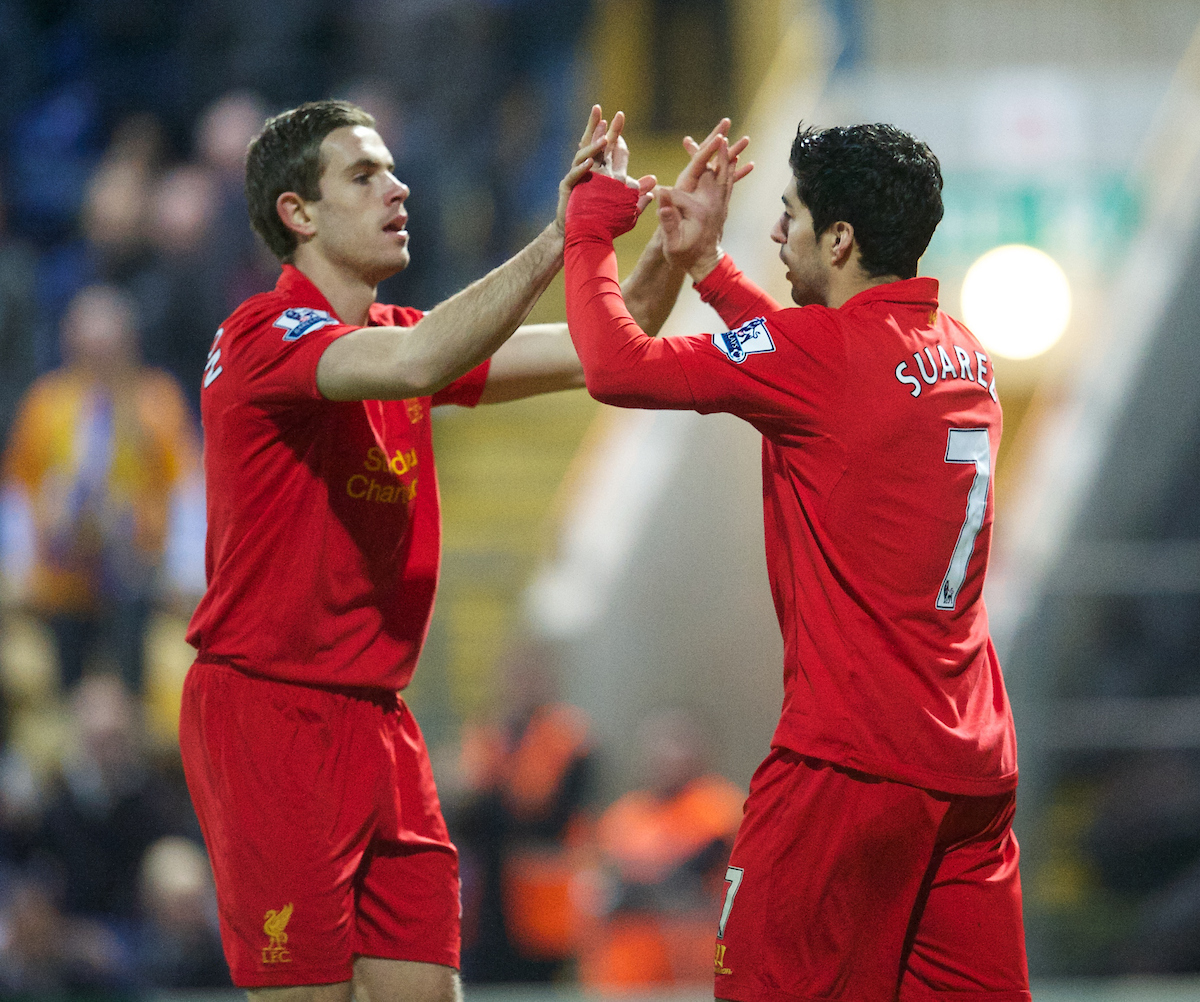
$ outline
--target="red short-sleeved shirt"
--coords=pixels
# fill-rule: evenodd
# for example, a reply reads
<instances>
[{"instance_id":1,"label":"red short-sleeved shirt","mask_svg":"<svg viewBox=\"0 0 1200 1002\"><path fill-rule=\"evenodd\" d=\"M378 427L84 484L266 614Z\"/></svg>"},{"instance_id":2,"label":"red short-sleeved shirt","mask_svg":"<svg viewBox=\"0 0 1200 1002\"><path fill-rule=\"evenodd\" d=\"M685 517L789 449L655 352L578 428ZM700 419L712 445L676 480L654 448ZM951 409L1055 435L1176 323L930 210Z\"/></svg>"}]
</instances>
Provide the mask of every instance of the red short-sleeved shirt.
<instances>
[{"instance_id":1,"label":"red short-sleeved shirt","mask_svg":"<svg viewBox=\"0 0 1200 1002\"><path fill-rule=\"evenodd\" d=\"M681 408L737 414L762 431L764 516L768 571L785 647L783 710L773 744L870 773L949 793L987 795L1005 792L1017 784L1016 745L1010 708L989 631L982 591L990 547L993 511L992 479L1002 420L987 355L969 330L938 309L936 280L921 278L875 286L835 309L816 306L781 310L726 259L699 289L734 331L650 340L637 328L620 301L609 237L615 215L629 212L637 194L605 178L595 178L572 195L566 254L568 319L592 391L603 400L628 406Z\"/></svg>"},{"instance_id":2,"label":"red short-sleeved shirt","mask_svg":"<svg viewBox=\"0 0 1200 1002\"><path fill-rule=\"evenodd\" d=\"M483 391L487 362L433 396L401 401L332 402L321 397L316 384L316 365L328 344L356 328L341 323L320 291L297 269L286 265L274 290L243 302L219 330L204 373L201 408L205 437L208 533L206 551L208 588L190 623L188 637L202 660L226 663L261 675L309 684L401 689L410 681L431 617L440 559L440 514L429 417L430 407L449 402L474 407ZM370 308L370 325L412 326L423 316L419 310L376 304Z\"/></svg>"}]
</instances>

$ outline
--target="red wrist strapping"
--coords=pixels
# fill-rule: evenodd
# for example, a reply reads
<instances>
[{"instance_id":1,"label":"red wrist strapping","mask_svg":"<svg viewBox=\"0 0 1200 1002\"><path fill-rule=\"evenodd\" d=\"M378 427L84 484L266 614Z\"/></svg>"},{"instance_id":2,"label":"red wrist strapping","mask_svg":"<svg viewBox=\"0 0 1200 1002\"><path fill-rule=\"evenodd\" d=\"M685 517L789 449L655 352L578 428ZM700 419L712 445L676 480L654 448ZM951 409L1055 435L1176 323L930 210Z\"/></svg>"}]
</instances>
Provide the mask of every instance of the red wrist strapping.
<instances>
[{"instance_id":1,"label":"red wrist strapping","mask_svg":"<svg viewBox=\"0 0 1200 1002\"><path fill-rule=\"evenodd\" d=\"M613 178L604 175L588 174L574 187L569 200L566 216L566 247L581 240L611 240L633 228L638 218L637 206L638 191Z\"/></svg>"}]
</instances>

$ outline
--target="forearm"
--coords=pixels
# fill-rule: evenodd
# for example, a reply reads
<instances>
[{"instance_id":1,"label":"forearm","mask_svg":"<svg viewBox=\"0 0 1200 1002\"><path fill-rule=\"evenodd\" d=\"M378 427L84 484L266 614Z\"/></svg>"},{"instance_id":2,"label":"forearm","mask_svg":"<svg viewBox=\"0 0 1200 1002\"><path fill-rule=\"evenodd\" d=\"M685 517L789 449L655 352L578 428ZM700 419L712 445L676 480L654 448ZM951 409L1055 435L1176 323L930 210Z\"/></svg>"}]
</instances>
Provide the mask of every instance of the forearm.
<instances>
[{"instance_id":1,"label":"forearm","mask_svg":"<svg viewBox=\"0 0 1200 1002\"><path fill-rule=\"evenodd\" d=\"M522 326L493 356L485 390L480 400L481 404L504 402L585 385L583 369L565 323ZM651 337L657 334L670 313L687 272L669 264L663 255L660 232L656 230L633 270L621 287L621 294L630 315L641 330Z\"/></svg>"},{"instance_id":2,"label":"forearm","mask_svg":"<svg viewBox=\"0 0 1200 1002\"><path fill-rule=\"evenodd\" d=\"M633 270L621 285L622 297L631 316L648 336L656 336L666 321L676 301L686 273L684 269L671 265L663 255L662 229L656 229L639 258Z\"/></svg>"},{"instance_id":3,"label":"forearm","mask_svg":"<svg viewBox=\"0 0 1200 1002\"><path fill-rule=\"evenodd\" d=\"M515 256L432 310L411 328L362 328L334 341L321 357L317 370L317 387L326 398L335 400L398 399L431 395L492 356L519 327L562 264L562 237L555 223L550 225Z\"/></svg>"},{"instance_id":4,"label":"forearm","mask_svg":"<svg viewBox=\"0 0 1200 1002\"><path fill-rule=\"evenodd\" d=\"M584 386L583 370L571 340L565 323L524 325L493 355L485 388L479 402L483 404L504 402L540 394Z\"/></svg>"},{"instance_id":5,"label":"forearm","mask_svg":"<svg viewBox=\"0 0 1200 1002\"><path fill-rule=\"evenodd\" d=\"M631 199L611 188L600 197L587 200L585 191L577 190L572 197L572 212L568 216L568 238L566 252L566 299L569 330L585 374L587 388L595 399L620 406L691 408L693 398L669 340L648 337L631 316L623 300L617 278L616 257L609 238L600 235L604 229L587 218L591 211L603 218L610 210L605 201L632 212Z\"/></svg>"}]
</instances>

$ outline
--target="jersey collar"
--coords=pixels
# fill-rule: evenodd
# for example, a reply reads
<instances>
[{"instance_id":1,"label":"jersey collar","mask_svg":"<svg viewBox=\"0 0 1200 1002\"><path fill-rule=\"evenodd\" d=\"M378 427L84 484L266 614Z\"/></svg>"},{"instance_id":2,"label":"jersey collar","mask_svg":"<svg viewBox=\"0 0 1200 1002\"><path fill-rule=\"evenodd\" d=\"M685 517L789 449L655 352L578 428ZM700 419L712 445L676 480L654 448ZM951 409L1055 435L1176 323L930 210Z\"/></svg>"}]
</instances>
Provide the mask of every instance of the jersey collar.
<instances>
[{"instance_id":1,"label":"jersey collar","mask_svg":"<svg viewBox=\"0 0 1200 1002\"><path fill-rule=\"evenodd\" d=\"M326 312L335 317L337 316L331 305L316 285L302 272L292 264L284 263L275 287L275 291L286 295L290 301L299 306L315 308Z\"/></svg>"},{"instance_id":2,"label":"jersey collar","mask_svg":"<svg viewBox=\"0 0 1200 1002\"><path fill-rule=\"evenodd\" d=\"M929 277L918 277L878 285L869 288L848 299L840 308L844 309L874 302L905 303L933 310L938 309L938 299L939 285L937 280Z\"/></svg>"}]
</instances>

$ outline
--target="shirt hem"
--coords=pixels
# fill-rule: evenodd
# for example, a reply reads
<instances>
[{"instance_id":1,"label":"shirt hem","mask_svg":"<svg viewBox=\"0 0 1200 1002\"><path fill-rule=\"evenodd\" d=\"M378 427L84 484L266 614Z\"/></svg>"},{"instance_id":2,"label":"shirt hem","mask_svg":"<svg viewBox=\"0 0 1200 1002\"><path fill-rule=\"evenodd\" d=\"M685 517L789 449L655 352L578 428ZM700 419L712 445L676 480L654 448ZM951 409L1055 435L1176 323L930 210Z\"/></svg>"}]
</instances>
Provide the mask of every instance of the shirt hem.
<instances>
[{"instance_id":1,"label":"shirt hem","mask_svg":"<svg viewBox=\"0 0 1200 1002\"><path fill-rule=\"evenodd\" d=\"M832 763L838 766L899 783L935 792L958 796L994 796L1009 793L1018 788L1018 771L1014 770L991 777L965 776L928 771L882 761L850 751L839 754L822 745L784 739L774 736L770 746Z\"/></svg>"},{"instance_id":2,"label":"shirt hem","mask_svg":"<svg viewBox=\"0 0 1200 1002\"><path fill-rule=\"evenodd\" d=\"M342 684L289 677L251 668L233 658L201 652L197 655L194 664L206 667L224 668L238 673L250 679L325 691L357 698L376 699L381 696L400 696L403 687L384 684Z\"/></svg>"}]
</instances>

